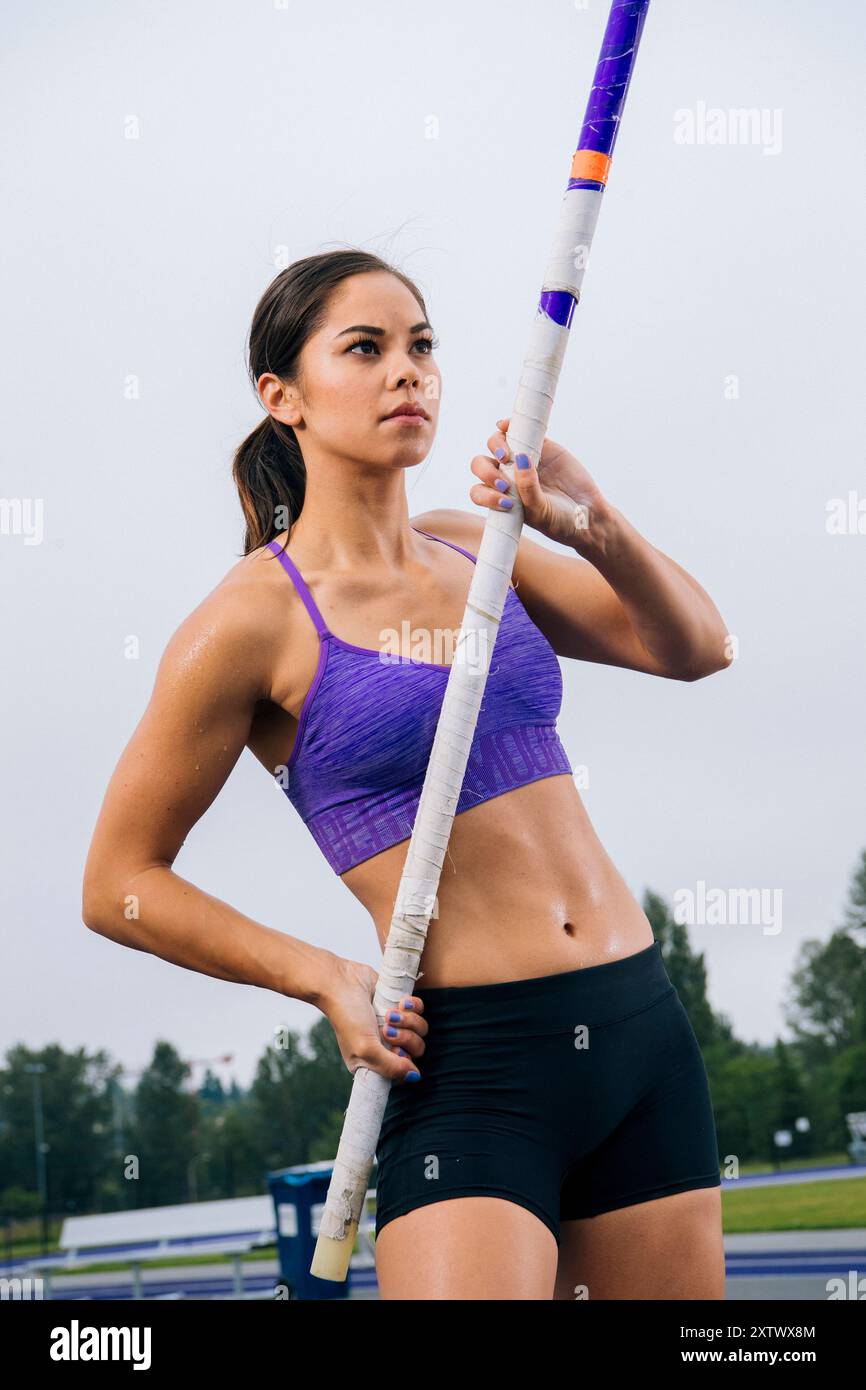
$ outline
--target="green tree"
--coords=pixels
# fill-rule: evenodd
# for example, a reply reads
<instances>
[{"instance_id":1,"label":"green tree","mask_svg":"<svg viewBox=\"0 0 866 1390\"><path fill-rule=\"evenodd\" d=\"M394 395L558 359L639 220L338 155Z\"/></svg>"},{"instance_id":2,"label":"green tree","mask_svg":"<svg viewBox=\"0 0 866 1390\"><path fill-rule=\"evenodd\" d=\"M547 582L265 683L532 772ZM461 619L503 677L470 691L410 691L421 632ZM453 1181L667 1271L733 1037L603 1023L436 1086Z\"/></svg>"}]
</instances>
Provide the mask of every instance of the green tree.
<instances>
[{"instance_id":1,"label":"green tree","mask_svg":"<svg viewBox=\"0 0 866 1390\"><path fill-rule=\"evenodd\" d=\"M813 1136L811 1131L801 1134L796 1128L796 1120L805 1116L813 1124L796 1052L777 1037L773 1050L775 1070L771 1093L772 1101L773 1128L791 1131L792 1142L787 1155L792 1158L806 1155L812 1151Z\"/></svg>"},{"instance_id":2,"label":"green tree","mask_svg":"<svg viewBox=\"0 0 866 1390\"><path fill-rule=\"evenodd\" d=\"M692 952L686 926L675 921L667 902L648 888L644 894L643 907L652 927L655 938L660 944L665 967L687 1012L701 1049L717 1043L721 1034L720 1023L715 1018L707 996L707 977L703 954Z\"/></svg>"},{"instance_id":3,"label":"green tree","mask_svg":"<svg viewBox=\"0 0 866 1390\"><path fill-rule=\"evenodd\" d=\"M199 1135L200 1105L198 1098L183 1089L191 1070L169 1042L157 1041L149 1067L141 1077L134 1096L134 1117L130 1130L129 1154L138 1158L138 1178L129 1184L134 1198L128 1205L137 1207L181 1203L197 1197L195 1165L200 1153Z\"/></svg>"},{"instance_id":4,"label":"green tree","mask_svg":"<svg viewBox=\"0 0 866 1390\"><path fill-rule=\"evenodd\" d=\"M820 1064L856 1041L866 984L866 949L857 944L848 928L839 928L824 942L812 939L802 943L790 984L790 996L785 1005L785 1016L809 1064Z\"/></svg>"},{"instance_id":5,"label":"green tree","mask_svg":"<svg viewBox=\"0 0 866 1390\"><path fill-rule=\"evenodd\" d=\"M773 1155L773 1132L777 1126L774 1087L777 1077L777 1069L773 1056L756 1046L746 1048L723 1063L710 1081L719 1145L719 1153L723 1166L731 1155L741 1163L759 1159L769 1162Z\"/></svg>"},{"instance_id":6,"label":"green tree","mask_svg":"<svg viewBox=\"0 0 866 1390\"><path fill-rule=\"evenodd\" d=\"M256 1110L263 1165L267 1170L334 1157L334 1152L322 1151L329 1148L334 1112L345 1110L353 1081L342 1059L333 1030L326 1018L320 1018L303 1038L294 1032L286 1033L284 1047L269 1046L259 1063L251 1094Z\"/></svg>"},{"instance_id":7,"label":"green tree","mask_svg":"<svg viewBox=\"0 0 866 1390\"><path fill-rule=\"evenodd\" d=\"M866 932L866 848L861 853L857 867L854 871L849 889L848 901L845 911L845 929L852 933L859 933Z\"/></svg>"},{"instance_id":8,"label":"green tree","mask_svg":"<svg viewBox=\"0 0 866 1390\"><path fill-rule=\"evenodd\" d=\"M109 1089L111 1066L106 1052L87 1053L83 1047L70 1052L55 1043L36 1050L17 1043L7 1052L0 1079L0 1189L39 1191L35 1150L34 1075L25 1069L37 1063L45 1068L38 1076L45 1149L45 1170L48 1212L58 1214L89 1209L109 1168L112 1110Z\"/></svg>"}]
</instances>

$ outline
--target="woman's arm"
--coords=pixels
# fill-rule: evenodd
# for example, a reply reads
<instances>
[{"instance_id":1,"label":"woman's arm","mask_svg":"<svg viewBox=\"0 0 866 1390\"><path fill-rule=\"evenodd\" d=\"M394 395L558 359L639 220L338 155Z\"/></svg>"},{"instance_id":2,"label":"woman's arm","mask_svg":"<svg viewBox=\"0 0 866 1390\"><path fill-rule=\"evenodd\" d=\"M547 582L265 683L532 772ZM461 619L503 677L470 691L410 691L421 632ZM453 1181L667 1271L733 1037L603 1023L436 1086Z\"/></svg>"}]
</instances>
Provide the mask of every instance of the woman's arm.
<instances>
[{"instance_id":1,"label":"woman's arm","mask_svg":"<svg viewBox=\"0 0 866 1390\"><path fill-rule=\"evenodd\" d=\"M696 579L648 541L618 512L595 522L592 561L558 553L521 534L512 576L517 593L531 618L560 656L614 666L689 682L730 666L729 634L715 604ZM455 510L442 509L411 518L421 529L461 544L476 554L483 534L484 518Z\"/></svg>"},{"instance_id":2,"label":"woman's arm","mask_svg":"<svg viewBox=\"0 0 866 1390\"><path fill-rule=\"evenodd\" d=\"M214 977L258 986L322 1006L342 962L338 956L254 921L176 874L171 867L188 833L214 800L247 743L256 702L270 697L270 655L275 648L267 602L257 584L254 602L245 584L215 590L178 628L161 658L150 702L111 778L92 839L83 882L83 920L89 928L117 942Z\"/></svg>"},{"instance_id":3,"label":"woman's arm","mask_svg":"<svg viewBox=\"0 0 866 1390\"><path fill-rule=\"evenodd\" d=\"M160 662L151 700L110 781L89 850L83 885L83 920L89 928L117 942L220 979L259 986L316 1005L331 1023L345 1064L351 1072L364 1065L399 1083L418 1078L427 1029L421 998L414 996L380 1024L372 1003L379 976L371 966L342 957L254 921L176 874L171 867L187 835L218 794L248 740L256 703L272 697L271 659L285 630L285 608L272 602L265 585L250 582L216 589L175 632Z\"/></svg>"},{"instance_id":4,"label":"woman's arm","mask_svg":"<svg viewBox=\"0 0 866 1390\"><path fill-rule=\"evenodd\" d=\"M731 665L730 635L716 606L695 578L644 538L606 498L581 462L563 446L546 437L537 468L526 454L518 454L512 480L499 465L510 461L506 432L511 421L505 418L488 441L489 455L476 455L470 469L480 481L468 490L473 502L493 510L514 505L505 495L512 481L524 509L524 525L572 549L590 563L545 548L520 533L512 576L518 595L533 620L560 656L618 666L672 679L693 682ZM434 534L473 544L477 553L484 527L483 518L445 509L412 519Z\"/></svg>"},{"instance_id":5,"label":"woman's arm","mask_svg":"<svg viewBox=\"0 0 866 1390\"><path fill-rule=\"evenodd\" d=\"M715 604L699 582L675 561L648 541L616 508L610 508L594 522L592 547L584 546L582 558L559 554L521 536L513 575L518 593L528 610L560 656L612 665L685 682L699 680L731 665L730 635Z\"/></svg>"}]
</instances>

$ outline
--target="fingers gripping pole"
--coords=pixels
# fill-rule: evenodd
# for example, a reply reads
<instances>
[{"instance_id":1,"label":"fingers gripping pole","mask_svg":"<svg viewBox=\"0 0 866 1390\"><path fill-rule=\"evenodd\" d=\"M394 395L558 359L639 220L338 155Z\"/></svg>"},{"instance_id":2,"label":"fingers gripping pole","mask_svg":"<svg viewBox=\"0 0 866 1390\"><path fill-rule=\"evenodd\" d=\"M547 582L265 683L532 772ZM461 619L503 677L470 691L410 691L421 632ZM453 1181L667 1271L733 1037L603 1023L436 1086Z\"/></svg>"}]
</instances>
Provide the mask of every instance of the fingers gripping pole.
<instances>
[{"instance_id":1,"label":"fingers gripping pole","mask_svg":"<svg viewBox=\"0 0 866 1390\"><path fill-rule=\"evenodd\" d=\"M507 513L488 511L453 662L450 672L387 938L373 1004L379 1023L415 987L430 919L438 915L436 896L523 525L523 509L513 484L513 462L501 465L512 480L513 509ZM569 182L563 199L520 377L507 440L511 457L523 451L538 463L598 218L599 210L649 0L613 0ZM366 1067L359 1067L355 1074L311 1269L314 1276L340 1282L346 1278L392 1082Z\"/></svg>"}]
</instances>

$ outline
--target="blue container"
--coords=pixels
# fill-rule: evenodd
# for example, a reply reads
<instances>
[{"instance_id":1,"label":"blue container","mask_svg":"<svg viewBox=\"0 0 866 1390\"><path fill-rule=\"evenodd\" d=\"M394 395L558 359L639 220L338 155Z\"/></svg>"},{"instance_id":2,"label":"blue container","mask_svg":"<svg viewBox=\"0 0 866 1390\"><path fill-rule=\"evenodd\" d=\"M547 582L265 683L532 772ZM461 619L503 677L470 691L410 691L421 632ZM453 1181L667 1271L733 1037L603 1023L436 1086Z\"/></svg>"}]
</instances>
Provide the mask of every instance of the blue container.
<instances>
[{"instance_id":1,"label":"blue container","mask_svg":"<svg viewBox=\"0 0 866 1390\"><path fill-rule=\"evenodd\" d=\"M277 1241L282 1282L289 1287L292 1299L313 1300L344 1298L349 1296L351 1268L344 1283L320 1279L309 1273L316 1243L312 1230L312 1208L325 1202L333 1168L330 1164L297 1165L269 1173L266 1178L275 1206Z\"/></svg>"}]
</instances>

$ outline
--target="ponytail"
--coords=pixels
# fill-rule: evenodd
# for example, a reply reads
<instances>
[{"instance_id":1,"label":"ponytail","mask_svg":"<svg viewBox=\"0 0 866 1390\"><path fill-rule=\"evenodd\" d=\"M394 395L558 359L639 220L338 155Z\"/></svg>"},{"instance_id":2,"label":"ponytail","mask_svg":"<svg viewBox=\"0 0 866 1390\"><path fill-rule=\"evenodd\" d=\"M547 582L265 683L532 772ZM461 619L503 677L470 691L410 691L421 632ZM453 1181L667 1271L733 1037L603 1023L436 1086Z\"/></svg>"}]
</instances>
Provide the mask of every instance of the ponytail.
<instances>
[{"instance_id":1,"label":"ponytail","mask_svg":"<svg viewBox=\"0 0 866 1390\"><path fill-rule=\"evenodd\" d=\"M244 556L265 544L283 531L290 531L302 511L306 486L306 470L302 454L293 429L268 414L236 450L233 458L232 475L238 490L245 521Z\"/></svg>"}]
</instances>

